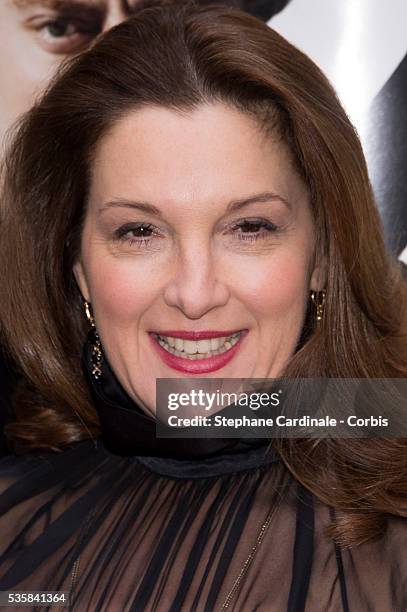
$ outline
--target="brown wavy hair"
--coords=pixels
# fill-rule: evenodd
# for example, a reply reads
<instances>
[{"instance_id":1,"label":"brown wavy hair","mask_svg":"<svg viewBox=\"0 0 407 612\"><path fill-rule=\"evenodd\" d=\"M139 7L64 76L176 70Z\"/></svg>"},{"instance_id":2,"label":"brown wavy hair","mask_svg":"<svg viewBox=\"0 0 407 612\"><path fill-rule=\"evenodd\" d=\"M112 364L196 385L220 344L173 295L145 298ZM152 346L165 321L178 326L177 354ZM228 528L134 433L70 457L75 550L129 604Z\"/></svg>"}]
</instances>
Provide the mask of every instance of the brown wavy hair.
<instances>
[{"instance_id":1,"label":"brown wavy hair","mask_svg":"<svg viewBox=\"0 0 407 612\"><path fill-rule=\"evenodd\" d=\"M7 434L16 454L40 448L55 451L99 433L98 420L81 372L80 357L87 329L82 309L82 301L71 270L78 256L93 151L98 140L126 113L147 104L188 111L206 102L222 101L256 117L264 125L278 131L289 145L297 168L310 190L316 230L317 257L327 258L326 301L322 323L316 329L307 317L304 339L284 373L290 377L398 378L407 376L406 330L407 292L400 265L386 252L381 224L358 137L327 79L310 59L257 19L229 7L200 7L192 4L178 8L148 8L104 35L93 48L67 64L32 110L24 117L8 149L2 181L0 259L2 263L0 312L4 341L30 386L30 395L18 393L14 403L15 421L7 426ZM347 439L294 439L274 440L289 471L318 498L336 509L336 519L329 532L341 546L357 544L383 534L388 515L407 516L407 445L405 439Z\"/></svg>"}]
</instances>

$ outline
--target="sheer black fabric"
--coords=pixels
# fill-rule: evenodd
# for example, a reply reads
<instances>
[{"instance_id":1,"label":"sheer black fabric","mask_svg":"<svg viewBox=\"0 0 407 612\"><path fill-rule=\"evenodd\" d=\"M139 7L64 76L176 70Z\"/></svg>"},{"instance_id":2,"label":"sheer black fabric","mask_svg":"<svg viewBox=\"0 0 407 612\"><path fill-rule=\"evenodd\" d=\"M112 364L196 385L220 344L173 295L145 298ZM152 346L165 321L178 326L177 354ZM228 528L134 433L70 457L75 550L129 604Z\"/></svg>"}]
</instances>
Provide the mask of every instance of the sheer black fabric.
<instances>
[{"instance_id":1,"label":"sheer black fabric","mask_svg":"<svg viewBox=\"0 0 407 612\"><path fill-rule=\"evenodd\" d=\"M91 386L104 433L100 439L84 441L60 453L31 453L20 457L10 456L0 461L0 590L70 591L70 610L174 612L178 611L293 612L355 611L396 612L407 610L407 532L405 519L390 518L387 533L381 540L341 552L323 533L333 513L294 481L268 440L183 440L184 447L170 448L181 441L151 438L154 421L128 398L105 363L104 378Z\"/></svg>"}]
</instances>

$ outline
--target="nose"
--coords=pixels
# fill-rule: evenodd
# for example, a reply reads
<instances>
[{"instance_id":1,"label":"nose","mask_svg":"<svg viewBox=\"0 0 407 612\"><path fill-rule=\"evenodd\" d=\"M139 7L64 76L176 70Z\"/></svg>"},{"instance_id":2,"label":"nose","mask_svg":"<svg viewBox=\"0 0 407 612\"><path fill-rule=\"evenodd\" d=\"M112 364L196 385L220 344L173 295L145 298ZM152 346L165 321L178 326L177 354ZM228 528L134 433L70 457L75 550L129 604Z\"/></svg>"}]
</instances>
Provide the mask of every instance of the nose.
<instances>
[{"instance_id":1,"label":"nose","mask_svg":"<svg viewBox=\"0 0 407 612\"><path fill-rule=\"evenodd\" d=\"M128 4L127 0L111 0L108 4L108 9L103 23L102 32L105 32L129 18L130 14L130 8Z\"/></svg>"},{"instance_id":2,"label":"nose","mask_svg":"<svg viewBox=\"0 0 407 612\"><path fill-rule=\"evenodd\" d=\"M149 6L153 6L159 2L159 0L107 0L108 3L106 16L103 22L102 29L102 33L106 32L113 27L128 19L134 13L136 9L142 9Z\"/></svg>"},{"instance_id":3,"label":"nose","mask_svg":"<svg viewBox=\"0 0 407 612\"><path fill-rule=\"evenodd\" d=\"M195 243L179 251L173 264L174 270L172 275L164 290L164 299L167 305L179 308L188 319L199 319L212 310L223 306L229 301L230 292L225 278L221 271L221 267L210 247L205 248Z\"/></svg>"}]
</instances>

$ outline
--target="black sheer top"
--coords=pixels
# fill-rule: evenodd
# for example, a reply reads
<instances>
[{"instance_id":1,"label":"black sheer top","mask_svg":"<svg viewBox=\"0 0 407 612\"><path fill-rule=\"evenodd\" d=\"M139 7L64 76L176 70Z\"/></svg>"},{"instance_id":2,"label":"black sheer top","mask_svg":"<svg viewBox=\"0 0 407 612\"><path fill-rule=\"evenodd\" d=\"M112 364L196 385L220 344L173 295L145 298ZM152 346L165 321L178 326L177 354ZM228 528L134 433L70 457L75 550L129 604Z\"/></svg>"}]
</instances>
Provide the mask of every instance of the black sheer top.
<instances>
[{"instance_id":1,"label":"black sheer top","mask_svg":"<svg viewBox=\"0 0 407 612\"><path fill-rule=\"evenodd\" d=\"M3 458L0 462L0 591L66 591L71 594L68 609L77 611L220 612L225 610L237 612L398 612L407 611L407 520L391 517L386 534L381 540L342 551L323 534L334 513L294 480L267 439L156 439L154 421L125 394L105 361L103 378L90 383L103 434L98 440L86 440L60 453L39 452ZM23 606L21 610L46 608ZM47 609L64 609L53 605Z\"/></svg>"}]
</instances>

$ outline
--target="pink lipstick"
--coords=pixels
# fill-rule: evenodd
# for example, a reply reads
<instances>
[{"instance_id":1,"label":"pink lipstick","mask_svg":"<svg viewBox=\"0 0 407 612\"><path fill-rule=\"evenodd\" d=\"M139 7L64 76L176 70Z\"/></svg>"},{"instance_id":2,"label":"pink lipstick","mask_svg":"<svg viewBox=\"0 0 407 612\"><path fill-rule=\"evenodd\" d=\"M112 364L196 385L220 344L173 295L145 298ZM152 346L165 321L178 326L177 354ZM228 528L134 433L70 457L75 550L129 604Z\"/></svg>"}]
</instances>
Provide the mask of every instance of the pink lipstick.
<instances>
[{"instance_id":1,"label":"pink lipstick","mask_svg":"<svg viewBox=\"0 0 407 612\"><path fill-rule=\"evenodd\" d=\"M235 356L241 347L242 341L248 332L248 330L225 331L210 331L192 332L169 330L157 332L149 332L149 336L154 348L165 364L171 368L186 374L196 375L209 373L220 369L226 366ZM159 344L157 336L167 336L175 338L180 338L184 340L203 340L213 338L228 337L239 332L240 336L236 343L230 348L219 354L192 360L182 356L174 355Z\"/></svg>"}]
</instances>

